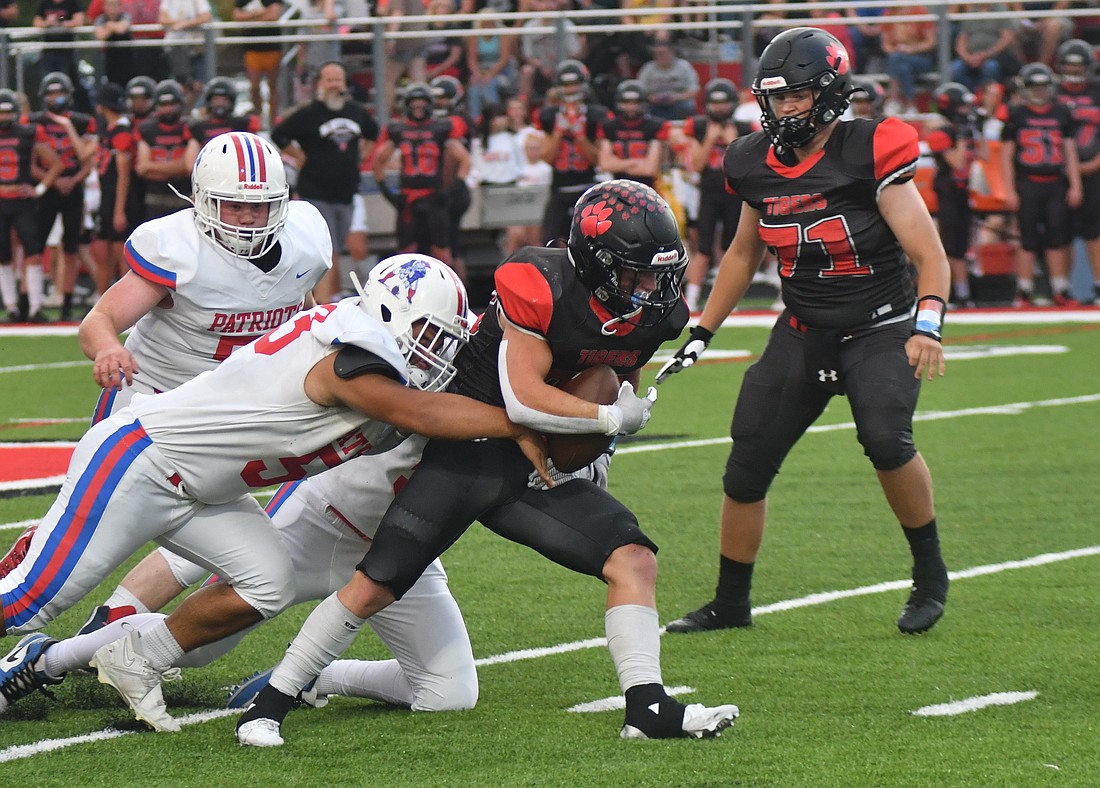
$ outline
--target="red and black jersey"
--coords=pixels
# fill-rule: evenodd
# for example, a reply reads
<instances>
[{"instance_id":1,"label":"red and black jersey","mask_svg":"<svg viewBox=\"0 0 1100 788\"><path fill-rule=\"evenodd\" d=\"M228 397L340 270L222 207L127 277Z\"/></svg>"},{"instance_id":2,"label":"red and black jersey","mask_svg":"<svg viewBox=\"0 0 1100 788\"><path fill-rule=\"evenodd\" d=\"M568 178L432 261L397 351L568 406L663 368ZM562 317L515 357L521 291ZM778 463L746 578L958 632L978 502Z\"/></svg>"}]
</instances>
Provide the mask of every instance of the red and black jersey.
<instances>
[{"instance_id":1,"label":"red and black jersey","mask_svg":"<svg viewBox=\"0 0 1100 788\"><path fill-rule=\"evenodd\" d=\"M444 152L447 141L451 139L460 140L465 132L461 124L456 122L453 116L416 122L404 118L394 120L387 124L379 139L379 145L390 139L401 154L400 185L403 190L436 190L442 185Z\"/></svg>"},{"instance_id":2,"label":"red and black jersey","mask_svg":"<svg viewBox=\"0 0 1100 788\"><path fill-rule=\"evenodd\" d=\"M7 187L22 185L35 185L36 181L31 171L34 145L39 142L49 143L49 138L41 125L33 124L16 123L8 128L0 131L0 199L9 199L16 198Z\"/></svg>"},{"instance_id":3,"label":"red and black jersey","mask_svg":"<svg viewBox=\"0 0 1100 788\"><path fill-rule=\"evenodd\" d=\"M706 168L700 174L700 189L710 192L718 191L725 192L725 179L723 171L723 162L727 146L715 145L711 149L710 154ZM708 126L711 121L707 115L697 115L685 119L682 129L685 135L692 138L701 143L706 136ZM735 121L731 117L728 123L732 124L736 130L738 139L753 132L751 124Z\"/></svg>"},{"instance_id":4,"label":"red and black jersey","mask_svg":"<svg viewBox=\"0 0 1100 788\"><path fill-rule=\"evenodd\" d=\"M973 139L972 128L950 124L934 130L928 134L926 141L936 163L936 172L932 186L937 190L968 190L971 167L976 158L976 145ZM967 140L965 149L966 155L960 167L956 169L949 164L943 155L947 151L955 147L960 138Z\"/></svg>"},{"instance_id":5,"label":"red and black jersey","mask_svg":"<svg viewBox=\"0 0 1100 788\"><path fill-rule=\"evenodd\" d=\"M856 328L911 309L916 295L901 246L877 208L880 190L912 179L919 153L916 129L894 118L879 120L859 119L837 124L823 149L803 162L785 158L781 162L766 133L756 132L733 141L727 149L724 167L728 188L760 213L760 237L778 256L784 302L795 317L813 328Z\"/></svg>"},{"instance_id":6,"label":"red and black jersey","mask_svg":"<svg viewBox=\"0 0 1100 788\"><path fill-rule=\"evenodd\" d=\"M477 125L471 116L465 112L457 112L445 117L450 119L458 131L459 135L458 139L469 151L472 147L472 141L477 131Z\"/></svg>"},{"instance_id":7,"label":"red and black jersey","mask_svg":"<svg viewBox=\"0 0 1100 788\"><path fill-rule=\"evenodd\" d=\"M581 151L573 133L568 131L563 134L557 155L552 164L553 170L551 187L556 188L574 187L591 184L595 177L595 165ZM581 105L577 122L583 125L586 137L595 142L601 122L609 115L608 110L599 104ZM547 105L541 108L536 118L535 126L548 134L553 133L560 107Z\"/></svg>"},{"instance_id":8,"label":"red and black jersey","mask_svg":"<svg viewBox=\"0 0 1100 788\"><path fill-rule=\"evenodd\" d=\"M555 383L597 364L608 364L622 377L642 368L662 344L678 337L687 323L689 312L683 300L661 323L651 327L637 327L625 324L609 336L602 329L610 317L578 277L565 249L556 248L524 247L498 266L494 275L495 293L469 344L460 351L456 363L458 371L451 390L494 405L503 406L498 367L498 352L503 333L497 313L498 307L513 324L546 340L554 357L548 381Z\"/></svg>"},{"instance_id":9,"label":"red and black jersey","mask_svg":"<svg viewBox=\"0 0 1100 788\"><path fill-rule=\"evenodd\" d=\"M185 155L187 144L192 137L189 128L183 120L170 124L161 123L156 116L152 116L138 126L136 137L139 141L143 141L150 147L150 159L155 162L180 159ZM190 193L191 187L189 176L175 179L167 182L182 194L186 195ZM172 194L165 183L146 179L148 193L159 191Z\"/></svg>"},{"instance_id":10,"label":"red and black jersey","mask_svg":"<svg viewBox=\"0 0 1100 788\"><path fill-rule=\"evenodd\" d=\"M1100 80L1089 79L1085 82L1077 84L1065 83L1060 84L1057 94L1058 101L1070 109L1072 118L1077 125L1075 138L1081 162L1095 157L1100 151Z\"/></svg>"},{"instance_id":11,"label":"red and black jersey","mask_svg":"<svg viewBox=\"0 0 1100 788\"><path fill-rule=\"evenodd\" d=\"M221 134L237 131L249 132L256 135L260 130L260 118L255 115L243 115L239 116L231 116L221 119L211 118L197 119L190 122L189 128L192 138L196 140L200 147L212 138Z\"/></svg>"},{"instance_id":12,"label":"red and black jersey","mask_svg":"<svg viewBox=\"0 0 1100 788\"><path fill-rule=\"evenodd\" d=\"M81 163L73 145L73 142L65 128L51 120L45 112L36 112L29 116L28 122L38 124L45 130L49 143L62 160L63 166L61 176L68 177L76 174L81 168ZM97 130L95 118L84 113L76 112L70 112L65 114L72 122L77 136L82 137L89 134L96 134Z\"/></svg>"},{"instance_id":13,"label":"red and black jersey","mask_svg":"<svg viewBox=\"0 0 1100 788\"><path fill-rule=\"evenodd\" d=\"M607 139L611 144L612 153L620 159L644 159L648 154L650 143L655 140L665 143L669 137L669 122L651 115L645 114L635 119L629 119L608 114L598 126L597 139ZM653 178L633 176L619 173L613 173L615 178L629 178L649 185L653 184Z\"/></svg>"},{"instance_id":14,"label":"red and black jersey","mask_svg":"<svg viewBox=\"0 0 1100 788\"><path fill-rule=\"evenodd\" d=\"M109 126L102 131L97 166L101 188L104 193L113 193L116 189L118 178L118 158L120 154L128 154L133 157L136 147L132 126L128 117L121 116L115 124Z\"/></svg>"},{"instance_id":15,"label":"red and black jersey","mask_svg":"<svg viewBox=\"0 0 1100 788\"><path fill-rule=\"evenodd\" d=\"M1007 119L1001 133L1001 141L1012 142L1016 145L1014 162L1017 175L1043 178L1060 177L1066 168L1062 141L1075 137L1076 127L1068 107L1060 103L1053 103L1037 107L1020 104L1010 106Z\"/></svg>"}]
</instances>

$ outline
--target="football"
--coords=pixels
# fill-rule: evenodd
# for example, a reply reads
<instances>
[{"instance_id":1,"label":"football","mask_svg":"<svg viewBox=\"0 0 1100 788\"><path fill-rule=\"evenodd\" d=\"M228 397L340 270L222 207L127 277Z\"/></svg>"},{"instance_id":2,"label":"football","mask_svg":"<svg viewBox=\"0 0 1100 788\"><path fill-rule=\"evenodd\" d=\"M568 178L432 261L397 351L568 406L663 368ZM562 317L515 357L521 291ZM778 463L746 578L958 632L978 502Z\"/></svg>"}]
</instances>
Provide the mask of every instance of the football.
<instances>
[{"instance_id":1,"label":"football","mask_svg":"<svg viewBox=\"0 0 1100 788\"><path fill-rule=\"evenodd\" d=\"M590 434L547 434L549 454L556 469L566 473L572 473L592 463L608 449L614 437L598 433ZM563 391L586 401L606 405L614 403L617 399L620 383L615 371L609 365L599 365L587 369L559 385Z\"/></svg>"}]
</instances>

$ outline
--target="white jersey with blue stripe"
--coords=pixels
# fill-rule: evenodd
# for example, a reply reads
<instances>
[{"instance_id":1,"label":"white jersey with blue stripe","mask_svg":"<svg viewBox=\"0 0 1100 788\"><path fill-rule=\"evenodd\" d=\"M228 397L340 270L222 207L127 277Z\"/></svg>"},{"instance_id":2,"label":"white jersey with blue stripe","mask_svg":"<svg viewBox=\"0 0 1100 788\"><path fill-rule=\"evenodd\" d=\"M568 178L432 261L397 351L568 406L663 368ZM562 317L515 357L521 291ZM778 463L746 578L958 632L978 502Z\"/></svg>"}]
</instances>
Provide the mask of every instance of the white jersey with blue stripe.
<instances>
[{"instance_id":1,"label":"white jersey with blue stripe","mask_svg":"<svg viewBox=\"0 0 1100 788\"><path fill-rule=\"evenodd\" d=\"M124 255L131 270L145 279L168 288L168 297L137 322L125 344L141 366L136 379L155 391L169 391L206 370L213 369L233 351L293 317L303 308L305 297L332 265L332 249L328 229L319 211L307 202L291 201L279 242L281 253L277 265L267 274L246 260L233 256L196 230L191 208L142 224L126 241Z\"/></svg>"},{"instance_id":2,"label":"white jersey with blue stripe","mask_svg":"<svg viewBox=\"0 0 1100 788\"><path fill-rule=\"evenodd\" d=\"M251 489L297 480L336 466L358 455L394 446L395 430L391 424L375 421L350 408L318 406L305 395L304 378L319 361L348 343L371 351L407 379L406 362L390 334L359 307L358 297L311 309L235 353L222 364L171 391L153 396L137 395L130 407L160 452L180 476L186 493L206 503L224 503Z\"/></svg>"}]
</instances>

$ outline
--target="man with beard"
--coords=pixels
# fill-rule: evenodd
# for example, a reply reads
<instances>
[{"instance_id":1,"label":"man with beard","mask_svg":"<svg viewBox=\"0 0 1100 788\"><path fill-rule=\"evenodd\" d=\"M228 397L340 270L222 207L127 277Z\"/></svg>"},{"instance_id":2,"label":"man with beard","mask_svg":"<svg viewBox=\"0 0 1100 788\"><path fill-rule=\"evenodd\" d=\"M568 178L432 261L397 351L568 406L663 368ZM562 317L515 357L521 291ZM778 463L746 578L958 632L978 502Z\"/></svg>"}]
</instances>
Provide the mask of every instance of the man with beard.
<instances>
[{"instance_id":1,"label":"man with beard","mask_svg":"<svg viewBox=\"0 0 1100 788\"><path fill-rule=\"evenodd\" d=\"M360 163L370 158L379 133L378 125L364 106L351 99L348 92L346 68L335 60L322 65L317 81L315 100L301 107L272 128L271 139L284 153L297 161L299 169L297 186L298 196L316 206L328 224L333 248L333 268L314 291L318 302L323 304L337 291L340 279L338 260L351 224L354 198L359 188Z\"/></svg>"}]
</instances>

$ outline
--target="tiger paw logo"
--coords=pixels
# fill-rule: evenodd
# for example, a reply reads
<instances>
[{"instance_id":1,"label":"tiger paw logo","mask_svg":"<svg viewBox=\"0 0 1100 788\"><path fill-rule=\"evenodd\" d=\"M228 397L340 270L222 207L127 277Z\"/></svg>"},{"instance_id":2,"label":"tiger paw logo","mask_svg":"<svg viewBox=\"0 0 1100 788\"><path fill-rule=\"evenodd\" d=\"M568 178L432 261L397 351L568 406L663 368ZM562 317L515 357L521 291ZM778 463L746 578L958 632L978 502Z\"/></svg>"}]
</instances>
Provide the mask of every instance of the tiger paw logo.
<instances>
[{"instance_id":1,"label":"tiger paw logo","mask_svg":"<svg viewBox=\"0 0 1100 788\"><path fill-rule=\"evenodd\" d=\"M613 224L609 219L614 211L608 206L606 200L585 207L581 216L580 228L583 234L588 237L596 237L609 230Z\"/></svg>"},{"instance_id":2,"label":"tiger paw logo","mask_svg":"<svg viewBox=\"0 0 1100 788\"><path fill-rule=\"evenodd\" d=\"M849 69L849 58L848 54L842 45L836 44L829 44L826 49L827 58L830 64L836 71L839 76L848 73Z\"/></svg>"}]
</instances>

